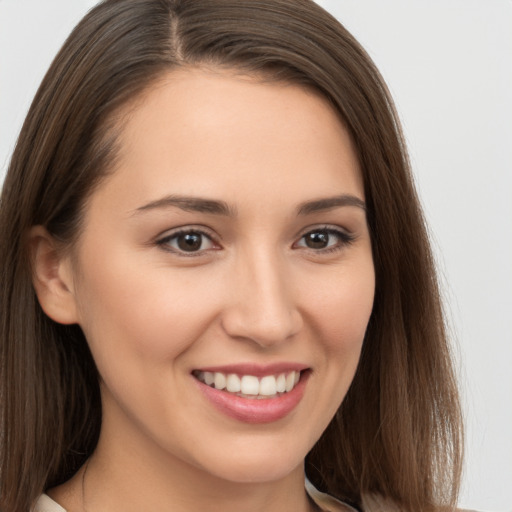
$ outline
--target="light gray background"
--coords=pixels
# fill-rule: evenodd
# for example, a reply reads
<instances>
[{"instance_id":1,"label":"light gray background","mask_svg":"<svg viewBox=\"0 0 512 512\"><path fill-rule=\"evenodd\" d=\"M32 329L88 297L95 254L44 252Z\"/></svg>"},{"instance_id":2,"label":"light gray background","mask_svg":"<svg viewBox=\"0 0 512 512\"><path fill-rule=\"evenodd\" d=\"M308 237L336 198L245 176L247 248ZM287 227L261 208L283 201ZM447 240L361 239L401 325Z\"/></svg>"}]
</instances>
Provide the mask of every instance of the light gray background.
<instances>
[{"instance_id":1,"label":"light gray background","mask_svg":"<svg viewBox=\"0 0 512 512\"><path fill-rule=\"evenodd\" d=\"M467 459L461 505L492 511L512 511L512 115L512 0L318 0L329 10L360 40L381 70L395 98L404 126L420 193L432 231L459 363L467 424ZM72 27L96 1L90 0L0 0L0 180L3 175L18 132L32 97L48 65Z\"/></svg>"}]
</instances>

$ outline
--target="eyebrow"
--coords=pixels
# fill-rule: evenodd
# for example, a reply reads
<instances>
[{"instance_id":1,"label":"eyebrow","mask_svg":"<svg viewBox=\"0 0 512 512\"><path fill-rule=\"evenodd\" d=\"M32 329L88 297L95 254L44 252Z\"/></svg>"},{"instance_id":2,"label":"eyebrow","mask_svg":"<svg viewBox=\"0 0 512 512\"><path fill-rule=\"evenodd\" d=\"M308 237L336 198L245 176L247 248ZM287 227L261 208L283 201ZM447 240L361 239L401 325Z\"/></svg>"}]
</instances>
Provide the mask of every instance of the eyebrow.
<instances>
[{"instance_id":1,"label":"eyebrow","mask_svg":"<svg viewBox=\"0 0 512 512\"><path fill-rule=\"evenodd\" d=\"M329 210L340 207L351 206L357 207L363 209L366 213L366 205L363 200L353 195L347 194L346 194L305 202L299 205L297 209L297 215L306 215Z\"/></svg>"},{"instance_id":2,"label":"eyebrow","mask_svg":"<svg viewBox=\"0 0 512 512\"><path fill-rule=\"evenodd\" d=\"M186 196L169 195L146 204L136 209L133 214L135 214L162 208L176 207L186 211L232 217L236 217L236 208L231 207L228 203L220 200L216 200L198 197ZM314 213L325 211L340 207L352 206L361 208L366 212L366 206L364 201L354 195L346 194L301 203L297 208L297 215L308 215Z\"/></svg>"},{"instance_id":3,"label":"eyebrow","mask_svg":"<svg viewBox=\"0 0 512 512\"><path fill-rule=\"evenodd\" d=\"M211 214L232 217L236 216L236 210L229 206L226 202L222 201L196 197L169 195L146 204L136 209L134 213L144 212L150 210L173 207L176 207L186 211Z\"/></svg>"}]
</instances>

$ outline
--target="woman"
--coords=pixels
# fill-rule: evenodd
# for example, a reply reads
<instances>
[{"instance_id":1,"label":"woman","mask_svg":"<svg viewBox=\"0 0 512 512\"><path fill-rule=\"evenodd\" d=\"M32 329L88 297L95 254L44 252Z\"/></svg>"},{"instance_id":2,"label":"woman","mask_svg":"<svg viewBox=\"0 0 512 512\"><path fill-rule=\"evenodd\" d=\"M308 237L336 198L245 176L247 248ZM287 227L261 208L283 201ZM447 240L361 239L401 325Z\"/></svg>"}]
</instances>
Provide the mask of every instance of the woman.
<instances>
[{"instance_id":1,"label":"woman","mask_svg":"<svg viewBox=\"0 0 512 512\"><path fill-rule=\"evenodd\" d=\"M460 474L460 413L431 254L397 119L384 84L365 52L336 20L309 0L105 0L90 12L71 34L43 81L24 124L3 189L0 223L2 230L2 417L0 498L1 510L36 511L155 510L434 510L455 505Z\"/></svg>"}]
</instances>

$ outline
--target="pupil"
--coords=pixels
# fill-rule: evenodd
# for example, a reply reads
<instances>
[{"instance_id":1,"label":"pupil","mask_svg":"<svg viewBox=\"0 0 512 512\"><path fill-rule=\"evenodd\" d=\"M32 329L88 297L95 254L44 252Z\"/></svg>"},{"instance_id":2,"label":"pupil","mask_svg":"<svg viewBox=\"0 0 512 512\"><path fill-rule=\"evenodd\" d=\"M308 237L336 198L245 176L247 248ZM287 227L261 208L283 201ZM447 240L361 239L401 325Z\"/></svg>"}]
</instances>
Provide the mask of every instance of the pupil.
<instances>
[{"instance_id":1,"label":"pupil","mask_svg":"<svg viewBox=\"0 0 512 512\"><path fill-rule=\"evenodd\" d=\"M182 235L178 239L178 245L181 250L190 252L200 249L202 242L201 237L203 236L199 234L190 233Z\"/></svg>"},{"instance_id":2,"label":"pupil","mask_svg":"<svg viewBox=\"0 0 512 512\"><path fill-rule=\"evenodd\" d=\"M327 247L329 239L328 233L322 232L314 232L316 233L311 233L307 235L306 240L306 245L310 248L319 249Z\"/></svg>"}]
</instances>

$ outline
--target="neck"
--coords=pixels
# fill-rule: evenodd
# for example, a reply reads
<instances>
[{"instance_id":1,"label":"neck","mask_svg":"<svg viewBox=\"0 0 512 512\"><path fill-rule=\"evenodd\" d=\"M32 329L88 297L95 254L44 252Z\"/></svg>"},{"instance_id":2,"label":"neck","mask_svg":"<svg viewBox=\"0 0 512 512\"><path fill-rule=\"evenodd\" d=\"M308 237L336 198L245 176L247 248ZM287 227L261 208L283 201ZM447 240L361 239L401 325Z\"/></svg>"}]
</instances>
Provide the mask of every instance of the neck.
<instances>
[{"instance_id":1,"label":"neck","mask_svg":"<svg viewBox=\"0 0 512 512\"><path fill-rule=\"evenodd\" d=\"M308 497L304 485L304 471L303 463L284 476L267 480L261 478L256 481L233 481L214 474L169 454L162 454L162 450L149 442L141 443L118 434L117 438L102 432L97 448L82 470L69 482L48 494L70 512L112 512L122 510L126 512L138 512L143 509L155 512L190 512L200 510L215 512L261 512L280 512L284 510L293 510L297 512L309 512L317 510Z\"/></svg>"},{"instance_id":2,"label":"neck","mask_svg":"<svg viewBox=\"0 0 512 512\"><path fill-rule=\"evenodd\" d=\"M277 481L263 482L233 482L205 473L201 470L180 461L168 461L163 469L160 463L156 464L138 459L124 460L121 465L118 460L104 459L99 452L91 458L84 484L84 496L86 504L86 512L108 512L122 510L126 512L145 510L159 511L188 512L200 510L231 512L254 512L258 511L275 512L289 510L308 512L312 509L304 488L304 472L302 467L297 468L289 474Z\"/></svg>"}]
</instances>

